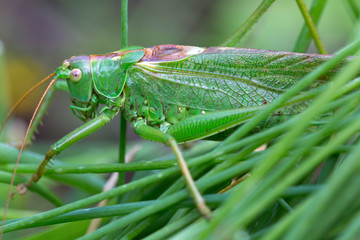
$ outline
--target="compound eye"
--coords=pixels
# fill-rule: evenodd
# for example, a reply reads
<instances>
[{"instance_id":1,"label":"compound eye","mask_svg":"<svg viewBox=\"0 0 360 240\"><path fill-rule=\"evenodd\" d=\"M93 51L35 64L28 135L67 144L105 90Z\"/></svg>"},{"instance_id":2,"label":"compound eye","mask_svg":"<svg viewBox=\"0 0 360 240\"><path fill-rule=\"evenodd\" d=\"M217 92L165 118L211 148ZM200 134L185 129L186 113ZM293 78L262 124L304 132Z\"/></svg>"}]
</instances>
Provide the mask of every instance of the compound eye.
<instances>
[{"instance_id":1,"label":"compound eye","mask_svg":"<svg viewBox=\"0 0 360 240\"><path fill-rule=\"evenodd\" d=\"M75 83L80 81L82 77L82 73L80 69L73 69L70 74L70 80Z\"/></svg>"}]
</instances>

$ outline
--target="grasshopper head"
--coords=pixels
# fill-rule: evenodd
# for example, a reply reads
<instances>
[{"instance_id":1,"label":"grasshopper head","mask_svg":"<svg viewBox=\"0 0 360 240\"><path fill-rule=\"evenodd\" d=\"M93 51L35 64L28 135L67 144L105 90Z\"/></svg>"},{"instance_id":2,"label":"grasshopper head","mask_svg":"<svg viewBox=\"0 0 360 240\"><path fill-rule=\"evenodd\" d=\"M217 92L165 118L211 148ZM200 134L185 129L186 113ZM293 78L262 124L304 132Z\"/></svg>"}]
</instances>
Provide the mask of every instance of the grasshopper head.
<instances>
[{"instance_id":1,"label":"grasshopper head","mask_svg":"<svg viewBox=\"0 0 360 240\"><path fill-rule=\"evenodd\" d=\"M57 78L66 79L69 90L73 104L74 105L70 106L75 115L82 120L85 121L96 116L96 110L98 106L98 102L96 98L97 97L92 95L93 89L92 77L90 69L90 56L76 56L64 61L61 67L56 70L56 74Z\"/></svg>"}]
</instances>

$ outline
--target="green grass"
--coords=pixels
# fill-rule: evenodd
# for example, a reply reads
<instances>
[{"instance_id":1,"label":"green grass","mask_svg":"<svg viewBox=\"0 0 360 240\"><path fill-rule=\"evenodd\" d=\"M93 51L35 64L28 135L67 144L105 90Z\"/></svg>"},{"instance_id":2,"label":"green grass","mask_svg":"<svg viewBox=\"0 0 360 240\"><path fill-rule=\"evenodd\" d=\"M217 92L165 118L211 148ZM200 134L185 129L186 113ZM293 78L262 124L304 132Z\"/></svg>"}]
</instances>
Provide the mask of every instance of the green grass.
<instances>
[{"instance_id":1,"label":"green grass","mask_svg":"<svg viewBox=\"0 0 360 240\"><path fill-rule=\"evenodd\" d=\"M360 79L354 77L359 76L360 62L360 39L351 42L349 37L349 43L340 50L332 60L317 68L278 99L270 104L265 105L263 109L228 138L220 143L203 141L185 150L184 154L197 185L213 211L213 217L210 222L202 218L194 206L174 158L167 148L158 143L141 142L141 149L132 164L113 163L117 157L117 144L84 143L79 145L69 154L61 154L61 160L57 160L44 178L30 190L38 194L28 193L26 198L16 196L8 211L9 220L5 224L5 239L23 238L27 236L31 239L69 239L81 237L85 239L163 239L168 238L181 239L360 239L360 187L360 144L359 140L360 126ZM312 104L302 113L276 126L251 134L252 130L271 113L280 108L293 99L308 85L348 55L356 55L355 60L346 65L341 72L333 77L325 87L312 93ZM249 14L250 18L222 45L231 46L240 46L244 35L256 27L256 22L263 17L268 7L277 8L272 2L264 0L257 11ZM0 143L0 182L8 184L18 151L9 145ZM123 172L132 171L137 172L130 182L102 193L104 174L115 171ZM43 156L32 151L25 151L22 156L15 183L20 183L24 181L20 175L33 172ZM305 51L313 36L303 27L293 47L298 51ZM360 6L354 1L343 1L355 22L360 20ZM319 1L314 1L310 12L314 17L315 26L326 6ZM104 217L101 227L89 235L85 235L89 219ZM224 194L216 194L230 184L233 178L238 178L246 174L251 175ZM104 199L109 199L109 206L96 208L93 205ZM268 145L265 151L253 151L264 144ZM352 36L359 36L359 30L354 25ZM7 195L6 189L1 188L1 195ZM69 186L64 189L63 182Z\"/></svg>"}]
</instances>

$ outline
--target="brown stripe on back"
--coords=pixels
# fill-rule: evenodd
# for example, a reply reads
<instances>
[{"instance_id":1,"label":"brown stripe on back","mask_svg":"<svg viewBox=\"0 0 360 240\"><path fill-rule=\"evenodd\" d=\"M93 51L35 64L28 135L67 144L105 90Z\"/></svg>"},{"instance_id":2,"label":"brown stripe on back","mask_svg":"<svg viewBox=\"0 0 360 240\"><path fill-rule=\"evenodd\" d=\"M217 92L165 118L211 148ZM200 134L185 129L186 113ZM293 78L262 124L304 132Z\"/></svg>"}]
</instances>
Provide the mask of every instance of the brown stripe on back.
<instances>
[{"instance_id":1,"label":"brown stripe on back","mask_svg":"<svg viewBox=\"0 0 360 240\"><path fill-rule=\"evenodd\" d=\"M157 61L155 62L164 61L170 61L179 60L190 56L196 54L200 53L204 51L204 48L202 48L191 46L176 45L170 44L166 44L168 45L159 45L148 48L145 48L145 54L141 60L142 61Z\"/></svg>"}]
</instances>

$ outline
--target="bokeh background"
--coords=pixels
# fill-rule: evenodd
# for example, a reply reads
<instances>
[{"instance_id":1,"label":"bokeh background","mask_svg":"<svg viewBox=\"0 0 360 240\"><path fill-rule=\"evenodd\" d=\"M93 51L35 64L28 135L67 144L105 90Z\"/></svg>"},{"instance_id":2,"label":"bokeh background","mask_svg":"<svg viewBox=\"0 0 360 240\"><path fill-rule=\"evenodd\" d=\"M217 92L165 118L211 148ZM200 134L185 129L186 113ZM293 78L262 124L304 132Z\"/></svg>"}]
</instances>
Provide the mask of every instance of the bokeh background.
<instances>
[{"instance_id":1,"label":"bokeh background","mask_svg":"<svg viewBox=\"0 0 360 240\"><path fill-rule=\"evenodd\" d=\"M0 43L1 55L0 70L1 80L0 84L1 108L0 113L2 119L6 112L30 87L57 68L63 60L75 55L105 53L121 49L120 0L108 0L104 1L92 0L82 1L60 0L0 0ZM259 4L261 0L131 0L129 4L129 44L147 47L167 43L200 46L216 46L229 36L246 20ZM294 1L278 0L259 21L242 42L244 47L291 51L304 21ZM319 30L327 50L332 53L339 49L348 41L353 25L349 11L341 1L328 1L325 11L320 21ZM70 100L66 93L60 92L55 95L54 99L37 137L37 141L47 140L55 141L82 123L69 110ZM17 118L28 120L45 86L33 94L16 112ZM119 117L102 130L89 138L94 140L105 139L110 141L118 139ZM312 45L308 51L316 54L316 50ZM305 1L309 8L312 1ZM17 128L20 137L22 127ZM129 130L130 139L134 134Z\"/></svg>"}]
</instances>

